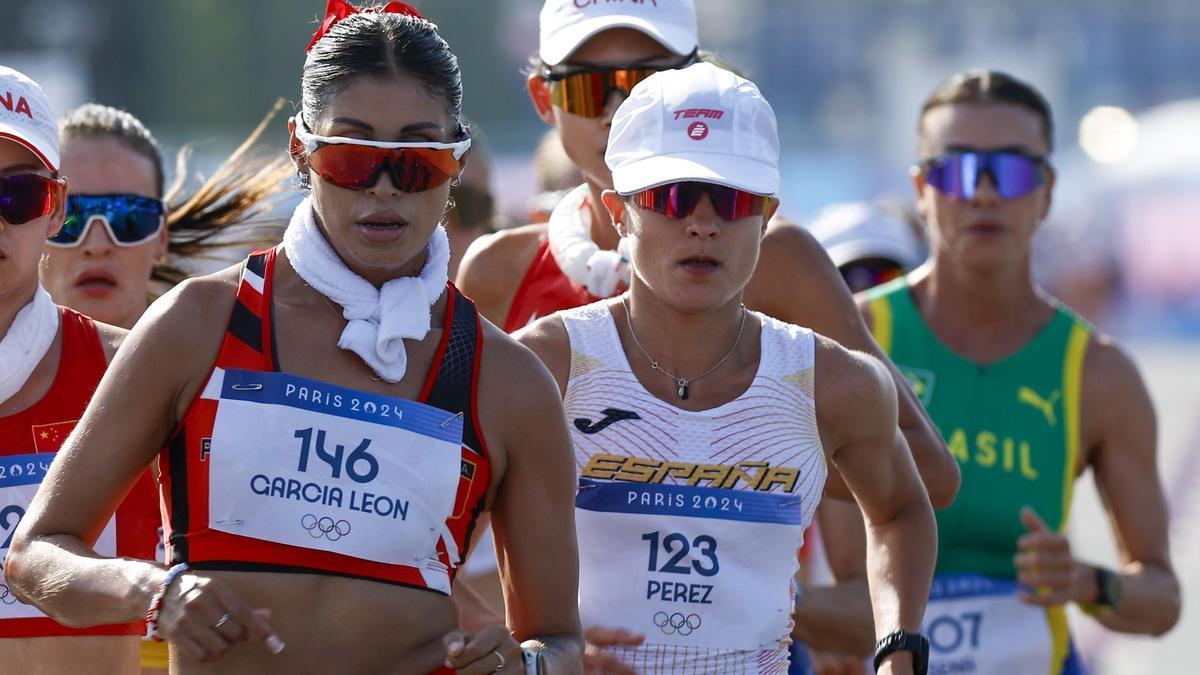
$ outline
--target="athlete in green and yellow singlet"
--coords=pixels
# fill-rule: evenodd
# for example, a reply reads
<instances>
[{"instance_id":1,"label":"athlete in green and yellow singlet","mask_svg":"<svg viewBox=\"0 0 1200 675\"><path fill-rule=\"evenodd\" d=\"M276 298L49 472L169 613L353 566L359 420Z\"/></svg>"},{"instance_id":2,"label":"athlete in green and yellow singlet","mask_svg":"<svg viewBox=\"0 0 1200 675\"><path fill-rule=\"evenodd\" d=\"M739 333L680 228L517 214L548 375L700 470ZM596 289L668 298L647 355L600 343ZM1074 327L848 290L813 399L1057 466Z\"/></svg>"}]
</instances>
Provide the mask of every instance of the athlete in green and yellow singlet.
<instances>
[{"instance_id":1,"label":"athlete in green and yellow singlet","mask_svg":"<svg viewBox=\"0 0 1200 675\"><path fill-rule=\"evenodd\" d=\"M962 486L953 504L938 513L939 557L923 630L931 640L930 673L1083 673L1082 657L1072 649L1064 607L1076 602L1112 631L1161 635L1175 624L1181 611L1178 585L1170 563L1165 502L1157 474L1155 414L1137 369L1112 341L1038 288L1031 279L1029 258L1034 232L1050 210L1055 174L1049 159L1054 131L1049 106L1033 88L1001 72L973 71L950 77L927 101L920 116L920 164L912 172L918 208L931 230L931 259L907 276L864 295L859 304L879 343L906 376L946 440L962 471ZM1075 560L1065 534L1075 477L1090 467L1110 518L1122 567L1110 571Z\"/></svg>"},{"instance_id":2,"label":"athlete in green and yellow singlet","mask_svg":"<svg viewBox=\"0 0 1200 675\"><path fill-rule=\"evenodd\" d=\"M1064 609L1059 605L1046 611L1016 601L1014 545L1025 532L1020 511L1029 506L1058 532L1066 526L1078 458L1080 387L1083 361L1093 329L1062 305L1047 325L1015 353L992 363L978 364L954 352L939 340L921 316L906 277L872 290L868 295L874 336L903 373L937 425L961 468L964 487L950 507L937 511L939 540L934 597L950 611L927 615L926 627L935 655L941 650L958 655L949 659L963 668L947 672L975 672L966 664L981 665L974 652L991 647L982 637L989 611L1030 629L1022 638L1012 634L1029 648L1040 643L1036 659L1064 663L1063 672L1071 672L1072 659ZM1007 656L1013 654L1002 644L996 646Z\"/></svg>"}]
</instances>

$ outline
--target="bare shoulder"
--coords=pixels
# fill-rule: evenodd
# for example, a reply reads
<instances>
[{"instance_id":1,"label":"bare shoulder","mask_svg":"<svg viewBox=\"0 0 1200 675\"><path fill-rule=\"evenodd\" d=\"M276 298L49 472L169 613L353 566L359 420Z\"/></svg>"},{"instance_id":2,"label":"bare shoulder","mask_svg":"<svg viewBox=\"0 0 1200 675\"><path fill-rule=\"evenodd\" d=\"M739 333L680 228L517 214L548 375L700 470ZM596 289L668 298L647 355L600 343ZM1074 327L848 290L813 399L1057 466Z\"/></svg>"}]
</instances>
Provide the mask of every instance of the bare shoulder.
<instances>
[{"instance_id":1,"label":"bare shoulder","mask_svg":"<svg viewBox=\"0 0 1200 675\"><path fill-rule=\"evenodd\" d=\"M747 306L788 322L808 327L857 349L873 349L868 331L855 307L853 299L840 274L816 239L804 228L794 223L774 219L769 226L763 241L760 258L754 274L746 289L745 300Z\"/></svg>"},{"instance_id":2,"label":"bare shoulder","mask_svg":"<svg viewBox=\"0 0 1200 675\"><path fill-rule=\"evenodd\" d=\"M484 345L480 370L479 397L488 421L498 426L501 438L510 438L537 428L547 420L561 418L561 396L552 376L540 359L532 350L490 323L484 323Z\"/></svg>"},{"instance_id":3,"label":"bare shoulder","mask_svg":"<svg viewBox=\"0 0 1200 675\"><path fill-rule=\"evenodd\" d=\"M155 301L126 338L113 364L117 368L133 368L132 373L149 374L171 383L176 392L177 412L191 400L207 376L215 360L234 305L241 269L241 264L211 274L186 280Z\"/></svg>"},{"instance_id":4,"label":"bare shoulder","mask_svg":"<svg viewBox=\"0 0 1200 675\"><path fill-rule=\"evenodd\" d=\"M570 368L570 347L568 333L561 317L556 314L542 318L513 334L514 338L533 352L548 369L558 385L560 392L565 392Z\"/></svg>"},{"instance_id":5,"label":"bare shoulder","mask_svg":"<svg viewBox=\"0 0 1200 675\"><path fill-rule=\"evenodd\" d=\"M212 274L191 278L179 284L152 304L145 317L134 327L136 335L144 325L148 332L166 332L179 334L180 338L187 339L185 334L193 334L201 338L206 334L223 334L235 301L241 272L241 263Z\"/></svg>"},{"instance_id":6,"label":"bare shoulder","mask_svg":"<svg viewBox=\"0 0 1200 675\"><path fill-rule=\"evenodd\" d=\"M1135 362L1128 352L1119 345L1113 337L1098 331L1092 335L1088 345L1084 363L1084 387L1089 388L1100 388L1105 395L1115 395L1132 385L1142 386L1142 378Z\"/></svg>"},{"instance_id":7,"label":"bare shoulder","mask_svg":"<svg viewBox=\"0 0 1200 675\"><path fill-rule=\"evenodd\" d=\"M1152 437L1156 426L1154 408L1143 378L1133 358L1110 336L1096 331L1090 339L1084 360L1081 388L1083 432L1086 446L1107 440L1109 436L1131 433L1144 437ZM1153 452L1153 442L1149 447Z\"/></svg>"},{"instance_id":8,"label":"bare shoulder","mask_svg":"<svg viewBox=\"0 0 1200 675\"><path fill-rule=\"evenodd\" d=\"M547 230L545 224L534 224L504 230L478 238L471 244L459 266L456 284L479 305L485 316L495 322L502 322L518 286L534 258Z\"/></svg>"},{"instance_id":9,"label":"bare shoulder","mask_svg":"<svg viewBox=\"0 0 1200 675\"><path fill-rule=\"evenodd\" d=\"M779 283L791 280L814 278L819 280L821 275L812 273L832 270L837 273L822 247L806 229L795 223L776 217L769 224L763 239L759 261L747 290L748 305L752 303L768 307L779 304L778 298L780 290L792 294L800 290L795 287L777 287Z\"/></svg>"},{"instance_id":10,"label":"bare shoulder","mask_svg":"<svg viewBox=\"0 0 1200 675\"><path fill-rule=\"evenodd\" d=\"M897 424L897 395L892 377L885 365L875 357L863 352L851 350L830 339L817 335L815 359L815 393L819 423L823 429L835 430L840 437L842 431L865 425L874 425L868 421L886 419L891 427Z\"/></svg>"},{"instance_id":11,"label":"bare shoulder","mask_svg":"<svg viewBox=\"0 0 1200 675\"><path fill-rule=\"evenodd\" d=\"M114 356L128 334L130 330L97 321L94 321L100 342L105 355L106 361L111 362Z\"/></svg>"}]
</instances>

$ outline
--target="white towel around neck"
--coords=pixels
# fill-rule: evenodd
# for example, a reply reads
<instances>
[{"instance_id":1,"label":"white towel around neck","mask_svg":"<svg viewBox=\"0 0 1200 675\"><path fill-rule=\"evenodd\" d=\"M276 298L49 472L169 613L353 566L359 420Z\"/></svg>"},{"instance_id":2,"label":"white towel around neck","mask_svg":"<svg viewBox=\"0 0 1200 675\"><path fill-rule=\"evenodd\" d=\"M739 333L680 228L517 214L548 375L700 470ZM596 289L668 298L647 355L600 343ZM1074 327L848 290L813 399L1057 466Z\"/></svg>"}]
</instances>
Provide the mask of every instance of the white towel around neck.
<instances>
[{"instance_id":1,"label":"white towel around neck","mask_svg":"<svg viewBox=\"0 0 1200 675\"><path fill-rule=\"evenodd\" d=\"M446 289L448 279L449 243L445 229L439 225L430 239L428 258L419 276L393 279L378 288L349 269L332 248L317 225L310 197L298 205L284 234L283 247L293 268L309 286L343 308L343 316L348 322L336 346L356 353L382 379L392 383L400 382L406 371L408 361L403 339L422 340L430 331L431 309Z\"/></svg>"},{"instance_id":2,"label":"white towel around neck","mask_svg":"<svg viewBox=\"0 0 1200 675\"><path fill-rule=\"evenodd\" d=\"M58 331L60 319L59 309L47 291L39 284L33 299L19 311L0 344L0 403L7 401L21 389L49 350Z\"/></svg>"},{"instance_id":3,"label":"white towel around neck","mask_svg":"<svg viewBox=\"0 0 1200 675\"><path fill-rule=\"evenodd\" d=\"M620 239L617 251L601 250L591 237L592 213L588 205L590 190L586 183L568 192L553 210L549 220L547 236L551 252L561 271L574 283L584 287L594 296L601 298L612 297L631 284L630 255L628 240L624 238Z\"/></svg>"}]
</instances>

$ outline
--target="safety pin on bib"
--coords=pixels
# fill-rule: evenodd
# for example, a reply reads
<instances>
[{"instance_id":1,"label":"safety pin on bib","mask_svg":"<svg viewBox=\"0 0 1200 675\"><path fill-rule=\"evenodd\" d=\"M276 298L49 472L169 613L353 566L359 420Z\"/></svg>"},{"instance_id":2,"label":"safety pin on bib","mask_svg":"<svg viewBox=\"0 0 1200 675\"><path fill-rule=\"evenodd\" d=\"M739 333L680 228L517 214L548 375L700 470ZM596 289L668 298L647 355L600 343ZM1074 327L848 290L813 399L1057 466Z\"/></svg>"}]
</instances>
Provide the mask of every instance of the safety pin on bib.
<instances>
[{"instance_id":1,"label":"safety pin on bib","mask_svg":"<svg viewBox=\"0 0 1200 675\"><path fill-rule=\"evenodd\" d=\"M462 420L464 417L464 413L461 411L448 418L440 424L440 428L445 428L451 424L455 420Z\"/></svg>"},{"instance_id":2,"label":"safety pin on bib","mask_svg":"<svg viewBox=\"0 0 1200 675\"><path fill-rule=\"evenodd\" d=\"M261 384L250 384L246 385L240 384L231 385L232 389L242 391L252 391L261 390L264 386Z\"/></svg>"}]
</instances>

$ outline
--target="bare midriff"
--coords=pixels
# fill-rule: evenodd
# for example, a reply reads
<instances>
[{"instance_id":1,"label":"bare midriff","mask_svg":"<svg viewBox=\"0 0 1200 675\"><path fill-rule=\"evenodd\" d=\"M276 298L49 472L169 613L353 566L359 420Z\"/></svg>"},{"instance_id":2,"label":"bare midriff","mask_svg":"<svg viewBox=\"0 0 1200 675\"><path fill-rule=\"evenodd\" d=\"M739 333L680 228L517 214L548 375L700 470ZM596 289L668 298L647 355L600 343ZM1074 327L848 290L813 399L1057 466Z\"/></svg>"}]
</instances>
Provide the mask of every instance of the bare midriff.
<instances>
[{"instance_id":1,"label":"bare midriff","mask_svg":"<svg viewBox=\"0 0 1200 675\"><path fill-rule=\"evenodd\" d=\"M11 638L0 639L0 672L27 675L76 675L80 673L101 673L117 675L135 675L140 672L140 638L136 636L57 636L53 637Z\"/></svg>"},{"instance_id":2,"label":"bare midriff","mask_svg":"<svg viewBox=\"0 0 1200 675\"><path fill-rule=\"evenodd\" d=\"M340 673L346 675L396 673L428 673L440 668L446 656L442 638L458 626L457 613L449 597L433 592L373 581L318 574L243 572L214 572L210 575L229 584L251 607L270 609L269 623L287 646L279 655L271 654L261 642L240 642L213 663L181 662L173 649L171 672L186 675L235 675L270 672L303 673Z\"/></svg>"}]
</instances>

